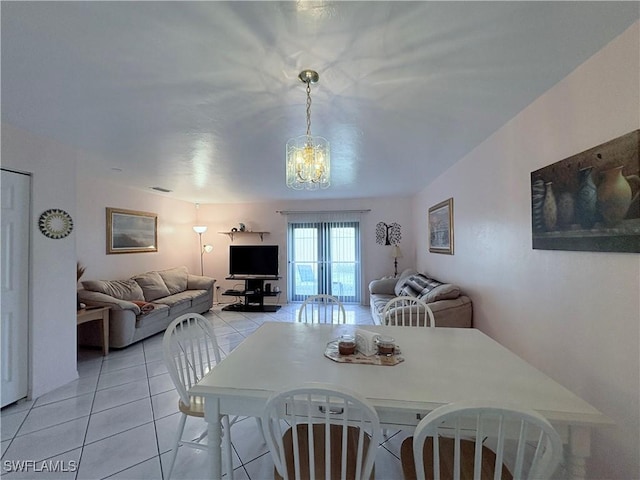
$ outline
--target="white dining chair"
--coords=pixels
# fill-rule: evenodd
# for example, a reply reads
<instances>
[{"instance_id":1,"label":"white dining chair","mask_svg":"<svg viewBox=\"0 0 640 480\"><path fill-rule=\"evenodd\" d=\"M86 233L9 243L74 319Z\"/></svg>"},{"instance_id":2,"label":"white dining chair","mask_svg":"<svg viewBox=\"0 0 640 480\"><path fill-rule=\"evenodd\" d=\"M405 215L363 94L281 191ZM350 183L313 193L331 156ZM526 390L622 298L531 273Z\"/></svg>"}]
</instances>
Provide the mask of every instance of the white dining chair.
<instances>
[{"instance_id":1,"label":"white dining chair","mask_svg":"<svg viewBox=\"0 0 640 480\"><path fill-rule=\"evenodd\" d=\"M301 306L298 313L298 322L303 323L341 324L346 323L346 313L343 305L337 297L325 294L320 294L307 297Z\"/></svg>"},{"instance_id":2,"label":"white dining chair","mask_svg":"<svg viewBox=\"0 0 640 480\"><path fill-rule=\"evenodd\" d=\"M462 402L438 407L421 420L412 436L405 439L401 446L401 460L405 480L432 478L436 480L445 479L547 479L552 478L562 458L563 446L560 436L547 420L536 412L518 407L476 402Z\"/></svg>"},{"instance_id":3,"label":"white dining chair","mask_svg":"<svg viewBox=\"0 0 640 480\"><path fill-rule=\"evenodd\" d=\"M421 326L435 328L435 319L431 308L423 301L415 297L409 296L397 296L388 301L383 310L382 317L385 325L402 326Z\"/></svg>"},{"instance_id":4,"label":"white dining chair","mask_svg":"<svg viewBox=\"0 0 640 480\"><path fill-rule=\"evenodd\" d=\"M207 436L206 423L201 435L191 441L182 439L187 416L204 417L204 398L190 395L188 390L221 361L220 351L212 325L203 315L188 313L177 318L167 327L163 339L163 356L171 379L180 397L178 404L181 416L170 456L170 461L166 478L170 480L179 447L183 446L206 451L207 445L201 441ZM223 452L227 468L227 478L232 478L232 469L230 427L237 418L230 421L227 415L220 417L223 429Z\"/></svg>"},{"instance_id":5,"label":"white dining chair","mask_svg":"<svg viewBox=\"0 0 640 480\"><path fill-rule=\"evenodd\" d=\"M334 385L314 383L308 383L273 394L267 402L262 419L263 430L274 464L274 478L287 480L316 478L321 479L364 480L373 478L375 456L381 437L378 415L369 402L358 394Z\"/></svg>"}]
</instances>

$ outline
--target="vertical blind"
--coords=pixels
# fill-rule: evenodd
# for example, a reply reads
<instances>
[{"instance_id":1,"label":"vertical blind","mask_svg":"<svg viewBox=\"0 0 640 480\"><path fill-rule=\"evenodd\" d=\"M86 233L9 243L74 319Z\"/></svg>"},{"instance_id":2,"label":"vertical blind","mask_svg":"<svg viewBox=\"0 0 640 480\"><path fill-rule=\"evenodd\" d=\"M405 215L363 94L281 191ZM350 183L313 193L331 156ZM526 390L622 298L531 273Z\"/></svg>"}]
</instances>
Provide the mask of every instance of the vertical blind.
<instances>
[{"instance_id":1,"label":"vertical blind","mask_svg":"<svg viewBox=\"0 0 640 480\"><path fill-rule=\"evenodd\" d=\"M343 302L359 303L361 295L360 230L360 212L305 212L287 214L288 232L288 289L290 301L303 301L307 296L324 293L336 296Z\"/></svg>"}]
</instances>

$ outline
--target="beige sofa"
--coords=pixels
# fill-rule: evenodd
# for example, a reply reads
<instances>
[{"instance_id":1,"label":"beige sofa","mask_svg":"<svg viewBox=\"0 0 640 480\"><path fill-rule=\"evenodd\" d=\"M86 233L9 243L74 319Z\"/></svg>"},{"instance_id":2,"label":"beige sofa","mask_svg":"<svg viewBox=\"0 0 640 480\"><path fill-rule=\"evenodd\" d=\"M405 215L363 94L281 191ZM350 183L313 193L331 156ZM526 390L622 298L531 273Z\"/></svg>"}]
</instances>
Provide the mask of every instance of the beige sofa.
<instances>
[{"instance_id":1,"label":"beige sofa","mask_svg":"<svg viewBox=\"0 0 640 480\"><path fill-rule=\"evenodd\" d=\"M113 348L121 348L162 331L170 324L172 320L185 313L205 313L213 306L213 290L216 279L188 274L186 266L171 269L144 273L125 280L103 281L82 281L83 288L77 292L79 301L89 306L110 306L109 346ZM78 342L82 345L101 345L100 327L98 322L89 322L78 326Z\"/></svg>"},{"instance_id":2,"label":"beige sofa","mask_svg":"<svg viewBox=\"0 0 640 480\"><path fill-rule=\"evenodd\" d=\"M444 284L412 269L407 269L398 277L389 277L372 281L369 285L371 314L376 324L384 324L382 317L383 310L388 301L396 296L409 295L422 299L433 311L436 327L455 327L472 328L472 304L470 298L462 293L457 285L449 284Z\"/></svg>"}]
</instances>

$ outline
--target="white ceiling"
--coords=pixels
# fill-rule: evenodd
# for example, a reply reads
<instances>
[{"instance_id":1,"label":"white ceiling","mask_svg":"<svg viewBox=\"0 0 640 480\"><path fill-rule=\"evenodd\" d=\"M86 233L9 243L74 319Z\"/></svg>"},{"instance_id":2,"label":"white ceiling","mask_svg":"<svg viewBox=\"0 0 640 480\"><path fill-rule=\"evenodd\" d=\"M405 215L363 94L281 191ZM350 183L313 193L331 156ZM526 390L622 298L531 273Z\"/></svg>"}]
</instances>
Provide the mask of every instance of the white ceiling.
<instances>
[{"instance_id":1,"label":"white ceiling","mask_svg":"<svg viewBox=\"0 0 640 480\"><path fill-rule=\"evenodd\" d=\"M174 198L203 203L319 198L344 198L414 194L421 189L639 18L639 2L319 2L3 2L2 8L2 121L87 151L79 161L82 169L137 188L160 186L171 190ZM296 77L305 67L319 71L321 81L312 87L312 133L326 137L332 145L332 186L316 192L288 190L284 181L284 148L287 138L305 133L305 86Z\"/></svg>"}]
</instances>

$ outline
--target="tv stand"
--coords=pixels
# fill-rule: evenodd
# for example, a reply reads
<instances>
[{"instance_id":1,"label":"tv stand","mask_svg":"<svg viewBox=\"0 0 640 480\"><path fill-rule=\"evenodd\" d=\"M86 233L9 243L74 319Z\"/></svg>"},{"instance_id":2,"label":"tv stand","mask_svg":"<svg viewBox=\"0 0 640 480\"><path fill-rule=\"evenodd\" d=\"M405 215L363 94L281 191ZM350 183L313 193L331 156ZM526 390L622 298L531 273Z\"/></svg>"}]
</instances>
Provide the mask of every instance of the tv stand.
<instances>
[{"instance_id":1,"label":"tv stand","mask_svg":"<svg viewBox=\"0 0 640 480\"><path fill-rule=\"evenodd\" d=\"M231 304L222 308L223 311L258 312L275 312L281 308L281 305L264 304L264 297L274 297L279 296L280 292L265 291L264 284L265 282L278 280L282 277L272 276L242 276L236 275L226 277L227 280L244 280L245 283L243 291L227 290L221 295L243 297L243 302Z\"/></svg>"}]
</instances>

